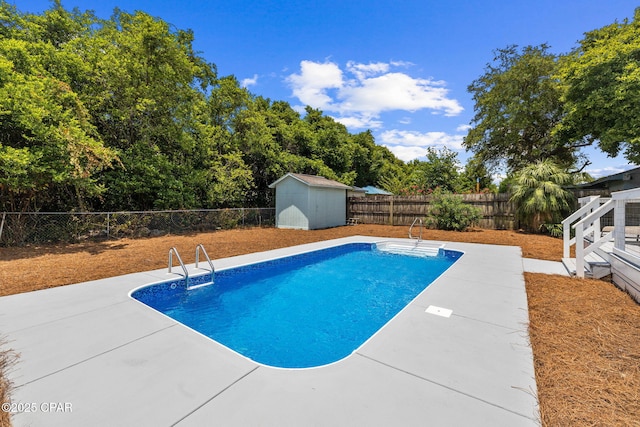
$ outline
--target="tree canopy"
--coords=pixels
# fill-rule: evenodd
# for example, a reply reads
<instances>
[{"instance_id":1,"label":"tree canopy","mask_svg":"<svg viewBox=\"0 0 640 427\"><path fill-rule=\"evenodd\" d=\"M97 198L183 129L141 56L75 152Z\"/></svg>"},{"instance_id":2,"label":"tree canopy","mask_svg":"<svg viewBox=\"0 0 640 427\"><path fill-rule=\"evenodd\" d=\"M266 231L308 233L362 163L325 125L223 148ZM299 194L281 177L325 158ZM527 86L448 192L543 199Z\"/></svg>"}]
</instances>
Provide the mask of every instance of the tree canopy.
<instances>
[{"instance_id":1,"label":"tree canopy","mask_svg":"<svg viewBox=\"0 0 640 427\"><path fill-rule=\"evenodd\" d=\"M491 168L503 166L510 172L516 171L531 163L549 158L566 168L574 167L581 159L583 167L585 162L580 158L578 149L582 146L556 137L555 129L564 117L564 106L561 100L562 88L558 80L554 78L558 58L550 53L547 45L527 46L521 49L514 46L496 50L493 64L488 64L484 74L473 82L468 88L475 102L475 113L472 123L472 127L464 141L465 147L473 152L478 159Z\"/></svg>"},{"instance_id":2,"label":"tree canopy","mask_svg":"<svg viewBox=\"0 0 640 427\"><path fill-rule=\"evenodd\" d=\"M596 144L608 156L616 156L621 152L633 163L640 163L640 7L631 21L618 22L587 33L576 48L567 54L557 55L550 53L547 45L519 47L513 46L496 50L493 62L487 65L485 73L467 87L475 102L475 115L471 123L472 127L463 143L486 166L493 169L503 166L510 175L534 162L550 159L563 170L579 175L590 162L582 152L581 148Z\"/></svg>"},{"instance_id":3,"label":"tree canopy","mask_svg":"<svg viewBox=\"0 0 640 427\"><path fill-rule=\"evenodd\" d=\"M0 47L0 196L4 209L21 211L34 209L58 199L64 199L81 208L88 198L101 194L105 189L96 177L99 172L113 164L117 152L105 145L91 118L91 113L71 84L78 69L83 65L78 58L71 57L57 47L80 32L79 27L88 15L70 14L61 9L58 4L44 16L31 19L19 15L13 7L3 2L0 9L2 24Z\"/></svg>"},{"instance_id":4,"label":"tree canopy","mask_svg":"<svg viewBox=\"0 0 640 427\"><path fill-rule=\"evenodd\" d=\"M109 19L99 19L90 12L66 11L58 0L54 0L50 9L39 15L22 13L6 1L0 1L0 189L0 209L13 211L97 209L124 210L268 206L274 203L268 185L287 172L316 173L352 185L377 184L380 179L406 166L387 149L376 144L370 131L353 134L329 116L308 107L304 118L286 102L266 100L243 89L234 76L218 76L215 65L207 62L193 51L194 34L188 30L179 30L143 12L127 13L117 9Z\"/></svg>"},{"instance_id":5,"label":"tree canopy","mask_svg":"<svg viewBox=\"0 0 640 427\"><path fill-rule=\"evenodd\" d=\"M447 148L441 148L427 147L425 156L425 160L414 160L408 163L405 168L398 171L394 174L385 176L380 183L384 189L395 194L408 195L421 195L430 194L437 190L448 193L470 193L475 191L478 185L482 191L495 191L496 187L492 182L489 172L477 158L471 158L463 169L458 159L458 154Z\"/></svg>"},{"instance_id":6,"label":"tree canopy","mask_svg":"<svg viewBox=\"0 0 640 427\"><path fill-rule=\"evenodd\" d=\"M397 194L420 194L440 190L459 192L474 191L477 181L483 189L492 187L491 174L498 165L513 174L529 164L549 158L563 170L577 172L589 164L579 148L595 143L611 156L622 150L630 161L640 162L640 8L631 22L616 23L586 34L579 47L567 55L553 55L547 45L500 48L482 75L468 86L475 102L475 113L464 146L475 154L463 170L454 151L425 149L425 159L402 163L386 148L377 144L371 132L350 133L345 126L311 106L299 112L284 101L266 99L243 88L234 76L219 76L215 64L208 62L193 50L194 34L140 11L129 13L116 9L109 19L100 19L91 12L64 9L60 0L53 0L50 9L40 14L23 13L5 0L0 0L0 209L7 211L68 210L130 210L270 206L275 202L268 185L287 172L320 174L352 186L379 185Z\"/></svg>"},{"instance_id":7,"label":"tree canopy","mask_svg":"<svg viewBox=\"0 0 640 427\"><path fill-rule=\"evenodd\" d=\"M611 156L617 156L622 149L626 158L635 163L640 163L640 7L635 12L633 20L615 23L587 33L576 48L561 61L558 76L565 86L564 98L567 114L558 131L562 139L580 141L588 144L597 143L601 150Z\"/></svg>"}]
</instances>

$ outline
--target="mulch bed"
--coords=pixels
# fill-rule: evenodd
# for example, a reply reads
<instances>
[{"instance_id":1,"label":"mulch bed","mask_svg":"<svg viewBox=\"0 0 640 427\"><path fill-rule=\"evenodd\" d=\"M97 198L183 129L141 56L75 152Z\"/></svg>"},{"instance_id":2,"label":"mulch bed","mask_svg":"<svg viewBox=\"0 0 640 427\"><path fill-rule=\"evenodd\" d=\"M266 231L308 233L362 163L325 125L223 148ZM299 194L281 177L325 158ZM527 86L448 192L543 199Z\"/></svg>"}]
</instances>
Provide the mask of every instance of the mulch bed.
<instances>
[{"instance_id":1,"label":"mulch bed","mask_svg":"<svg viewBox=\"0 0 640 427\"><path fill-rule=\"evenodd\" d=\"M543 426L640 426L640 307L625 293L606 281L574 279L562 276L525 273L529 306L531 343L533 348L541 418ZM0 248L0 296L30 291L166 267L169 247L177 247L186 263L193 263L195 244L202 243L213 259L354 235L407 238L408 228L376 225L358 225L311 231L258 228L229 230L193 235L167 236L135 240L131 239L63 245L33 246L22 248ZM524 257L559 261L562 256L562 241L546 236L528 234L516 231L476 230L461 233L425 229L422 239L520 246Z\"/></svg>"}]
</instances>

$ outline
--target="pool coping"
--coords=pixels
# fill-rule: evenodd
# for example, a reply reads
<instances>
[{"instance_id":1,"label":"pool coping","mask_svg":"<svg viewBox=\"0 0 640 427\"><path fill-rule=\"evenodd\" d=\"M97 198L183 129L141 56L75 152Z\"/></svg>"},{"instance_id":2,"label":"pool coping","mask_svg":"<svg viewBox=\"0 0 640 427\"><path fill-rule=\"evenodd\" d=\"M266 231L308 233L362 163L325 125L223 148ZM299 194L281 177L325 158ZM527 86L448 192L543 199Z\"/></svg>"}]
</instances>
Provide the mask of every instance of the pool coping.
<instances>
[{"instance_id":1,"label":"pool coping","mask_svg":"<svg viewBox=\"0 0 640 427\"><path fill-rule=\"evenodd\" d=\"M0 330L8 337L11 347L21 353L20 362L10 375L15 385L12 402L34 410L12 416L16 425L62 424L67 425L201 425L213 422L224 425L423 425L427 422L438 425L539 425L532 352L528 339L528 312L520 247L444 242L433 242L465 254L396 316L348 358L324 367L290 370L257 364L130 298L129 292L145 284L169 280L166 269L150 271L0 298ZM406 242L411 240L360 236L354 236L246 255L212 260L218 270L347 243L393 241ZM453 310L450 318L425 312L430 307ZM197 271L189 265L190 275Z\"/></svg>"}]
</instances>

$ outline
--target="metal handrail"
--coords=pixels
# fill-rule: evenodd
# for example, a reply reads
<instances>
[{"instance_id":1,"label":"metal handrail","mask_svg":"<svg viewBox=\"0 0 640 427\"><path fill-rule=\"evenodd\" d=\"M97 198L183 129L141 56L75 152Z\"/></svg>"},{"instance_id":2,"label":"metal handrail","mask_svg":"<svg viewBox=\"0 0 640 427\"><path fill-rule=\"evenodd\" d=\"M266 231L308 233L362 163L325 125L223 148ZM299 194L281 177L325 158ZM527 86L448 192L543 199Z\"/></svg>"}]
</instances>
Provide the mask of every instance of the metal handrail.
<instances>
[{"instance_id":1,"label":"metal handrail","mask_svg":"<svg viewBox=\"0 0 640 427\"><path fill-rule=\"evenodd\" d=\"M416 239L421 242L422 238L423 222L421 218L415 218L409 230L409 238L411 239L415 239L412 235L412 230L417 221L418 223L419 221L420 229L419 237Z\"/></svg>"},{"instance_id":2,"label":"metal handrail","mask_svg":"<svg viewBox=\"0 0 640 427\"><path fill-rule=\"evenodd\" d=\"M214 284L215 269L211 260L202 244L198 244L196 247L195 262L195 267L198 268L199 262L199 257L200 251L201 249L210 267L211 275L211 284Z\"/></svg>"},{"instance_id":3,"label":"metal handrail","mask_svg":"<svg viewBox=\"0 0 640 427\"><path fill-rule=\"evenodd\" d=\"M189 286L189 278L187 269L180 256L178 251L175 247L171 247L169 251L168 258L169 256L168 269L168 273L172 273L173 258L173 254L175 254L177 258L179 263L183 270L185 279L185 287L188 288Z\"/></svg>"}]
</instances>

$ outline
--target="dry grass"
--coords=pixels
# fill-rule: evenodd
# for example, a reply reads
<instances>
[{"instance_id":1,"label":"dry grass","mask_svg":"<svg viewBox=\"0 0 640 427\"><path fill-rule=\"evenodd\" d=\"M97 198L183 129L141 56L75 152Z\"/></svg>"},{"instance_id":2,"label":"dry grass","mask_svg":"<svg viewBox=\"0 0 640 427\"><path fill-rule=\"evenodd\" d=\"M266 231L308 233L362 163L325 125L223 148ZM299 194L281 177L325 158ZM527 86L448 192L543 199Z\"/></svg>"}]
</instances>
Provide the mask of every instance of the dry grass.
<instances>
[{"instance_id":1,"label":"dry grass","mask_svg":"<svg viewBox=\"0 0 640 427\"><path fill-rule=\"evenodd\" d=\"M0 296L36 290L165 267L169 248L176 246L186 263L194 263L194 248L197 243L203 243L213 259L342 237L358 235L407 238L407 227L398 227L374 225L358 225L321 230L283 230L272 228L237 229L191 235L174 235L143 239L134 239L51 246L31 246L23 248L0 248ZM448 232L436 230L424 230L423 239L449 241L462 241L472 243L487 243L520 246L525 257L558 260L562 255L562 247L558 240L546 236L525 234L513 231L479 230L468 232Z\"/></svg>"},{"instance_id":2,"label":"dry grass","mask_svg":"<svg viewBox=\"0 0 640 427\"><path fill-rule=\"evenodd\" d=\"M0 404L9 403L12 385L6 374L17 360L17 355L11 350L0 350ZM7 427L11 426L10 414L8 411L0 410L0 427ZM6 348L7 344L4 339L0 339L0 349Z\"/></svg>"},{"instance_id":3,"label":"dry grass","mask_svg":"<svg viewBox=\"0 0 640 427\"><path fill-rule=\"evenodd\" d=\"M552 275L525 273L529 307L530 331L542 421L544 426L640 426L640 308L629 296L608 282L593 280L581 280Z\"/></svg>"},{"instance_id":4,"label":"dry grass","mask_svg":"<svg viewBox=\"0 0 640 427\"><path fill-rule=\"evenodd\" d=\"M640 306L609 282L575 279L559 276L526 273L525 277L529 302L531 341L534 353L541 417L544 426L640 426ZM387 237L407 237L407 227L359 225L312 231L264 229L233 230L194 235L161 237L137 240L123 240L71 245L0 249L0 295L7 295L141 271L165 267L168 248L176 246L187 264L193 262L195 244L203 243L214 259L352 235L365 235ZM562 255L562 241L548 237L511 231L477 230L463 233L425 230L422 238L430 240L453 241L520 246L524 257L559 261Z\"/></svg>"}]
</instances>

